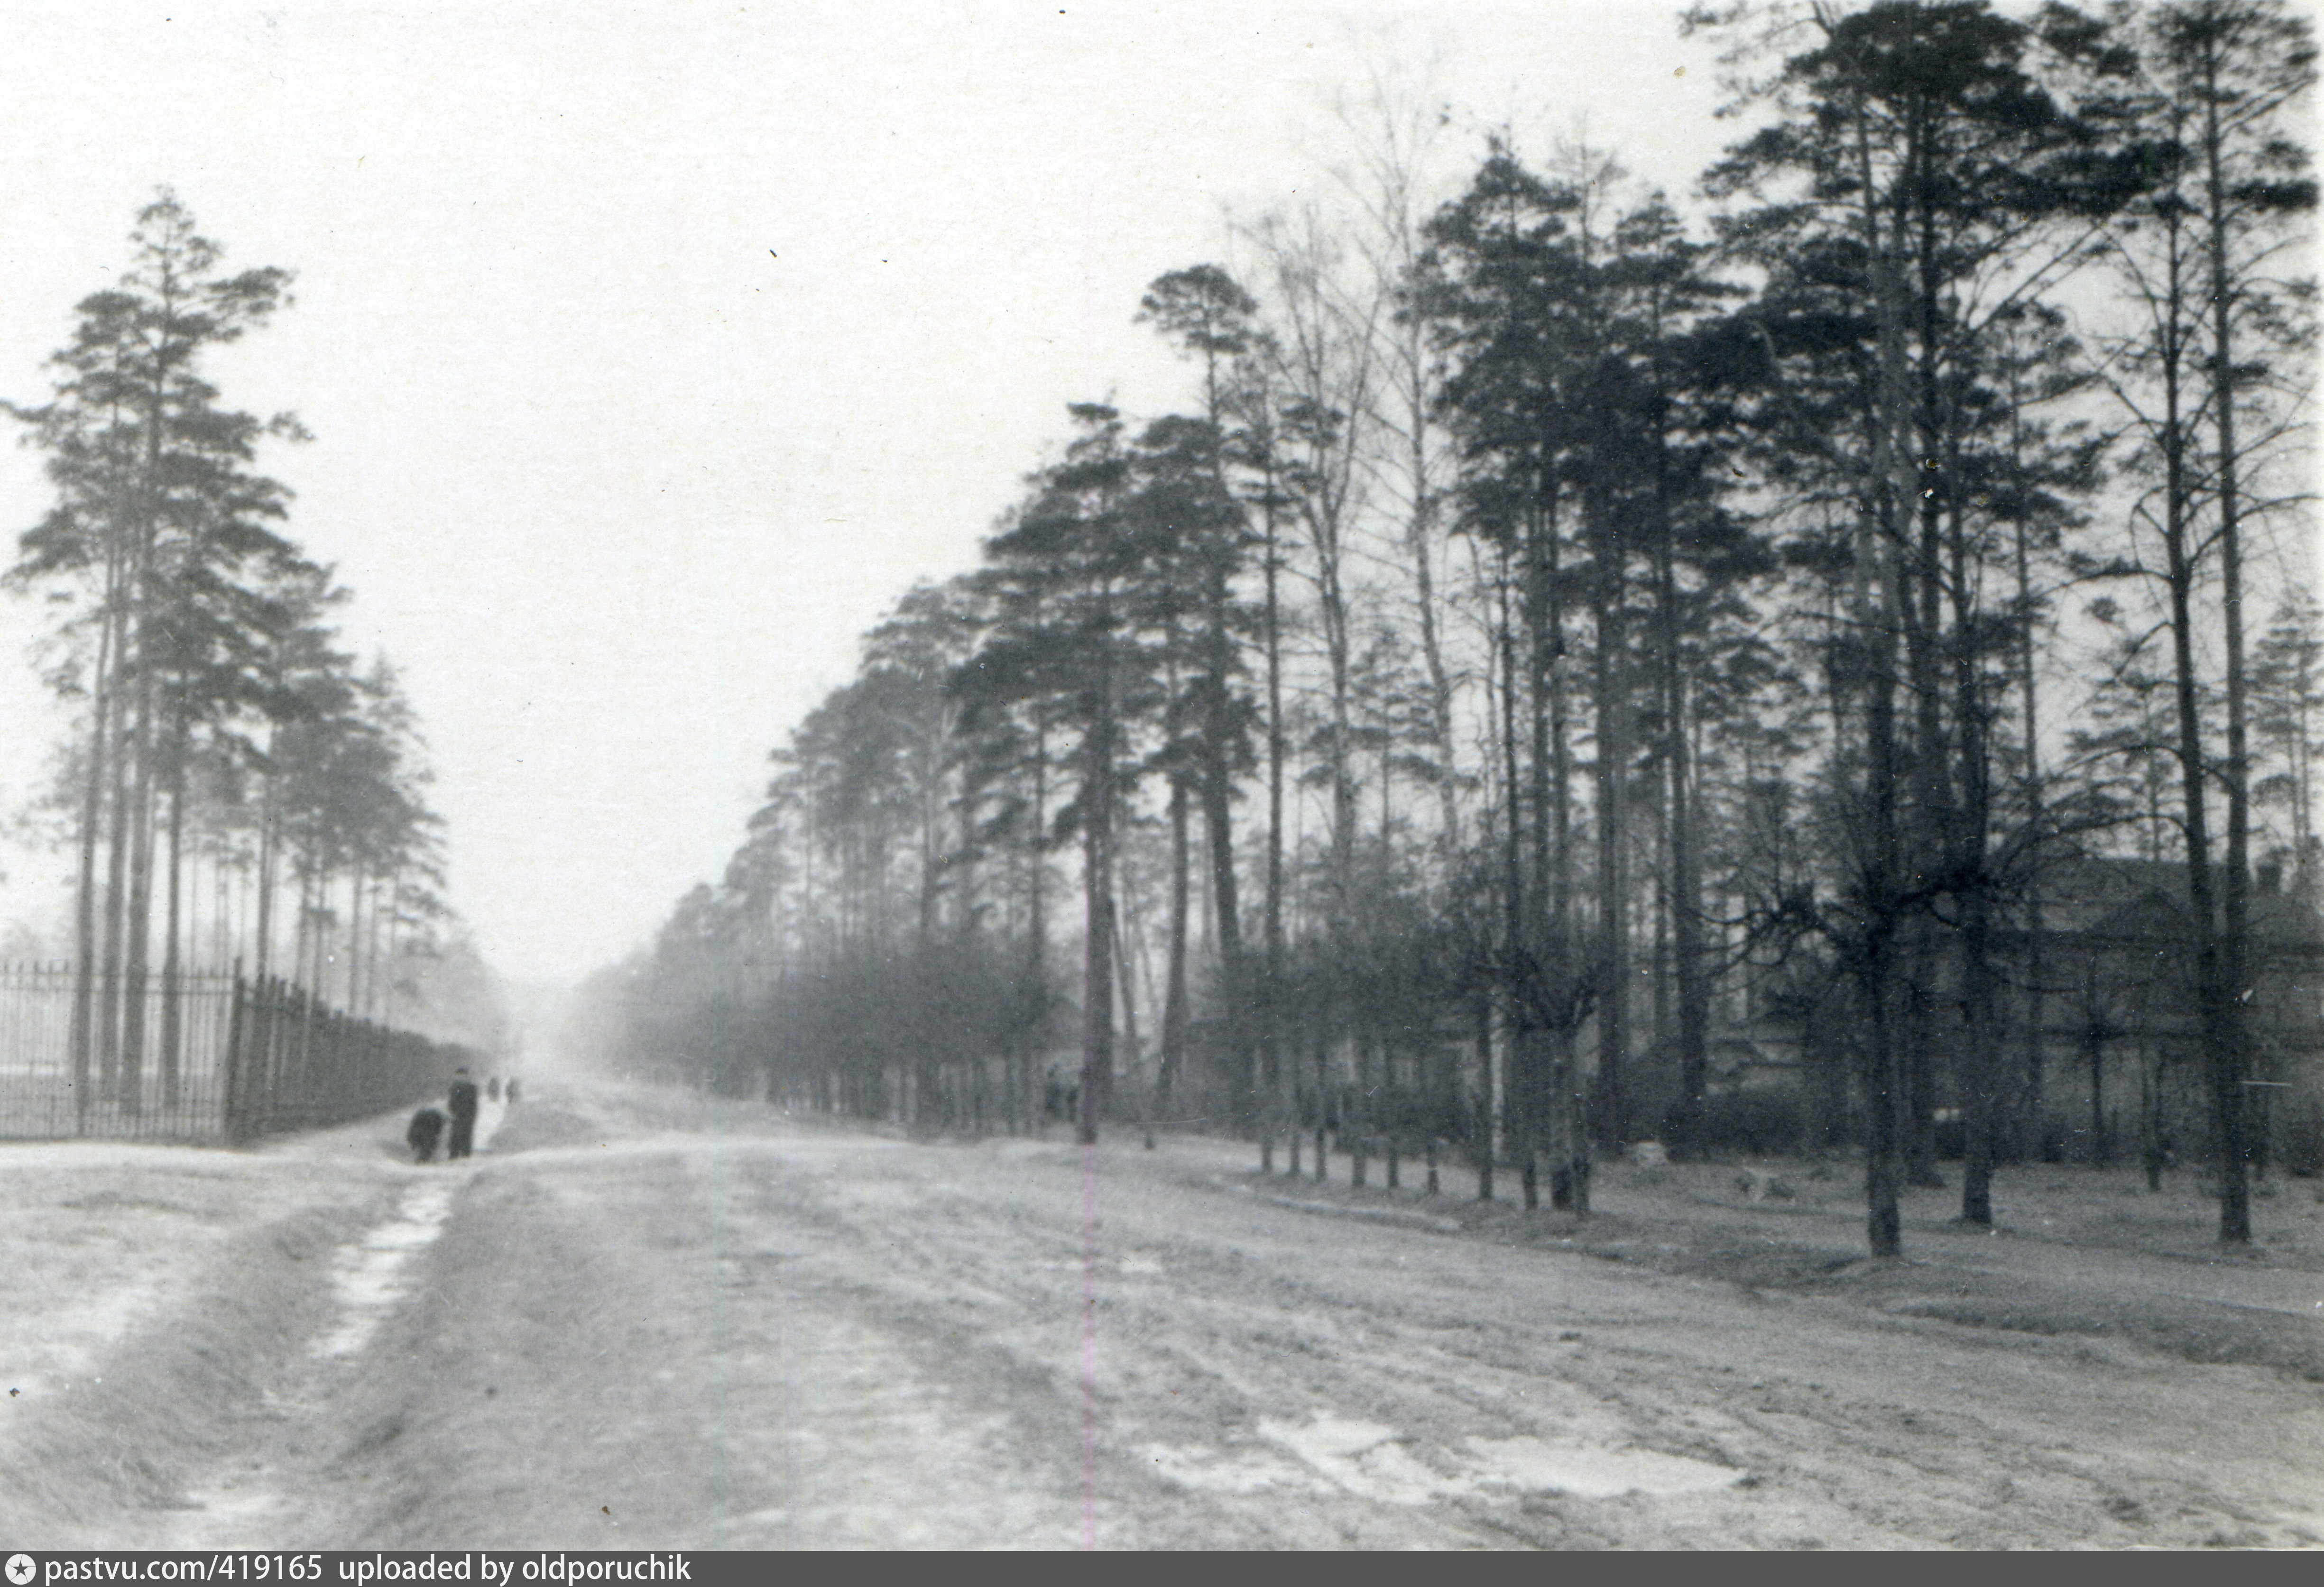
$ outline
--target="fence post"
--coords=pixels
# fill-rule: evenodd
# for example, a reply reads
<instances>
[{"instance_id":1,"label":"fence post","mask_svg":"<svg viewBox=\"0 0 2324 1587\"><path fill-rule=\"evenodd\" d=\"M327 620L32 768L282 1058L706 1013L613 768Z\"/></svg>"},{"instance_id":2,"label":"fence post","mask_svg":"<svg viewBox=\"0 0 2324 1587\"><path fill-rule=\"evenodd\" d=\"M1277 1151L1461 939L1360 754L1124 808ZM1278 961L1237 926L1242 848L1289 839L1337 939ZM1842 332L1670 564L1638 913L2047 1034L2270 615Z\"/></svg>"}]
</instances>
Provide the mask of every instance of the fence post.
<instances>
[{"instance_id":1,"label":"fence post","mask_svg":"<svg viewBox=\"0 0 2324 1587\"><path fill-rule=\"evenodd\" d=\"M310 1091L310 1077L309 1064L313 1046L313 1033L316 1016L316 997L311 990L302 987L299 989L300 1014L295 1056L286 1050L286 1068L293 1078L285 1088L297 1091L299 1103L303 1104Z\"/></svg>"},{"instance_id":2,"label":"fence post","mask_svg":"<svg viewBox=\"0 0 2324 1587\"><path fill-rule=\"evenodd\" d=\"M260 1095L254 1100L258 1131L271 1134L276 1128L276 1111L281 1087L284 1041L285 1014L289 995L288 984L279 976L272 977L264 995L266 1028Z\"/></svg>"},{"instance_id":3,"label":"fence post","mask_svg":"<svg viewBox=\"0 0 2324 1587\"><path fill-rule=\"evenodd\" d=\"M244 983L242 977L242 962L238 956L235 962L233 995L224 1061L223 1095L221 1100L222 1125L228 1142L239 1142L244 1137L244 1110L241 1092L244 1068L241 1050L244 1030Z\"/></svg>"},{"instance_id":4,"label":"fence post","mask_svg":"<svg viewBox=\"0 0 2324 1587\"><path fill-rule=\"evenodd\" d=\"M254 1137L263 1133L265 1122L263 1110L267 1092L268 1069L273 1036L272 1001L273 977L263 977L252 983L246 1021L249 1027L245 1036L243 1109L244 1129Z\"/></svg>"},{"instance_id":5,"label":"fence post","mask_svg":"<svg viewBox=\"0 0 2324 1587\"><path fill-rule=\"evenodd\" d=\"M90 1054L95 992L92 968L84 959L74 962L71 1021L68 1036L75 1112L75 1135L87 1136L88 1116L92 1078Z\"/></svg>"}]
</instances>

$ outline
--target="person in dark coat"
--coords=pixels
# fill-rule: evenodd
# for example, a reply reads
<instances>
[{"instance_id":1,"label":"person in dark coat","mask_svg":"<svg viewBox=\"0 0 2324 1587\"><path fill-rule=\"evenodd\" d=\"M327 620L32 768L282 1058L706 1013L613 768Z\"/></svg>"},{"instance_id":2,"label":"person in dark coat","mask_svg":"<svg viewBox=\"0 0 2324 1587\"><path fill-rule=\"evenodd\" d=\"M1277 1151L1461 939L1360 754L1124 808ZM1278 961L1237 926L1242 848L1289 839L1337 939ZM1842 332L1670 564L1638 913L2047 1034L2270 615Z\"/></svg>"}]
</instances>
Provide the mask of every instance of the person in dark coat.
<instances>
[{"instance_id":1,"label":"person in dark coat","mask_svg":"<svg viewBox=\"0 0 2324 1587\"><path fill-rule=\"evenodd\" d=\"M450 1123L450 1133L447 1153L447 1160L467 1158L472 1154L474 1130L479 1105L479 1090L464 1066L456 1069L449 1089L447 1106Z\"/></svg>"},{"instance_id":2,"label":"person in dark coat","mask_svg":"<svg viewBox=\"0 0 2324 1587\"><path fill-rule=\"evenodd\" d=\"M413 1151L415 1163L426 1163L432 1160L447 1121L445 1113L431 1105L423 1105L415 1112L407 1132L407 1142Z\"/></svg>"},{"instance_id":3,"label":"person in dark coat","mask_svg":"<svg viewBox=\"0 0 2324 1587\"><path fill-rule=\"evenodd\" d=\"M497 1102L501 1096L501 1083L498 1076L487 1078L485 1095L486 1098Z\"/></svg>"},{"instance_id":4,"label":"person in dark coat","mask_svg":"<svg viewBox=\"0 0 2324 1587\"><path fill-rule=\"evenodd\" d=\"M518 1100L519 1091L519 1082L515 1077L512 1077L507 1082L503 1091L506 1103L512 1105Z\"/></svg>"}]
</instances>

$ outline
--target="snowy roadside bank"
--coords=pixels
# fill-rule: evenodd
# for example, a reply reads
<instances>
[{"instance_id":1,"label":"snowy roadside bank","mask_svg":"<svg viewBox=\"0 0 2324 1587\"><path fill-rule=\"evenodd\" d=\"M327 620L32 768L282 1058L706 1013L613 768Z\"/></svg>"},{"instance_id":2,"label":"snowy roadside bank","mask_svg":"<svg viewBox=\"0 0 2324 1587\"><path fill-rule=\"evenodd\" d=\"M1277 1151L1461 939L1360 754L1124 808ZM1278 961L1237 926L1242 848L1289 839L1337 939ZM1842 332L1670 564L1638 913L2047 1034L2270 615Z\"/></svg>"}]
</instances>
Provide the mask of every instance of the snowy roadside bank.
<instances>
[{"instance_id":1,"label":"snowy roadside bank","mask_svg":"<svg viewBox=\"0 0 2324 1587\"><path fill-rule=\"evenodd\" d=\"M182 1508L247 1424L289 1417L269 1389L291 1360L359 1346L380 1313L405 1293L372 1251L408 1196L420 1194L449 1206L469 1173L453 1166L410 1164L397 1115L269 1142L253 1151L100 1142L42 1142L0 1147L0 1528L17 1538L118 1542L143 1523ZM500 1108L479 1119L479 1144L488 1142ZM423 1243L385 1235L399 1258Z\"/></svg>"}]
</instances>

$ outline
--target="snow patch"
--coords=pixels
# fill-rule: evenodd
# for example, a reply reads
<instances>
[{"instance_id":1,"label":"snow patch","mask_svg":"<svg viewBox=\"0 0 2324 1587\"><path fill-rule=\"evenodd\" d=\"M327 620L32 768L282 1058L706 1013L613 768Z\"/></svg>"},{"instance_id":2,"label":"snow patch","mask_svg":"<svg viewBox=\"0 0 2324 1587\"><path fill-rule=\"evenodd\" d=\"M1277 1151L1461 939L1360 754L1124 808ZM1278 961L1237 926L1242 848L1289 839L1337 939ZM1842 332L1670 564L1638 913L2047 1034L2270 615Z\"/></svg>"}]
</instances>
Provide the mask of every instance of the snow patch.
<instances>
[{"instance_id":1,"label":"snow patch","mask_svg":"<svg viewBox=\"0 0 2324 1587\"><path fill-rule=\"evenodd\" d=\"M1703 1492L1729 1487L1745 1474L1741 1471L1649 1450L1581 1442L1551 1442L1529 1436L1497 1439L1470 1436L1462 1451L1441 1451L1441 1470L1414 1454L1410 1438L1384 1425L1323 1413L1301 1425L1262 1418L1257 1429L1268 1443L1296 1458L1296 1465L1269 1449L1220 1451L1206 1446L1149 1445L1142 1451L1163 1481L1181 1489L1236 1494L1284 1491L1319 1492L1336 1489L1378 1502L1413 1506L1456 1497L1553 1491L1605 1500L1632 1493L1662 1496Z\"/></svg>"},{"instance_id":2,"label":"snow patch","mask_svg":"<svg viewBox=\"0 0 2324 1587\"><path fill-rule=\"evenodd\" d=\"M1183 1490L1244 1495L1277 1491L1321 1491L1327 1486L1316 1475L1265 1449L1221 1452L1200 1445L1176 1448L1162 1445L1148 1445L1143 1451L1166 1482Z\"/></svg>"},{"instance_id":3,"label":"snow patch","mask_svg":"<svg viewBox=\"0 0 2324 1587\"><path fill-rule=\"evenodd\" d=\"M332 1289L343 1314L337 1326L314 1343L312 1354L326 1359L354 1355L365 1345L390 1307L407 1292L401 1277L410 1257L440 1236L460 1181L444 1177L413 1186L404 1196L394 1216L366 1234L359 1242L337 1248L332 1259Z\"/></svg>"},{"instance_id":4,"label":"snow patch","mask_svg":"<svg viewBox=\"0 0 2324 1587\"><path fill-rule=\"evenodd\" d=\"M27 1394L60 1390L91 1374L106 1350L157 1309L164 1290L159 1279L123 1286L78 1306L42 1317L37 1347L18 1356L15 1342L12 1342L8 1386ZM41 1359L42 1366L28 1370L23 1362Z\"/></svg>"},{"instance_id":5,"label":"snow patch","mask_svg":"<svg viewBox=\"0 0 2324 1587\"><path fill-rule=\"evenodd\" d=\"M730 1158L770 1156L807 1160L842 1160L877 1151L899 1151L909 1143L882 1138L827 1140L815 1137L779 1135L712 1135L697 1131L678 1130L608 1139L580 1144L539 1147L522 1151L522 1160L528 1166L551 1166L579 1162L596 1163L617 1158ZM477 1143L481 1149L487 1136L480 1112Z\"/></svg>"},{"instance_id":6,"label":"snow patch","mask_svg":"<svg viewBox=\"0 0 2324 1587\"><path fill-rule=\"evenodd\" d=\"M1384 1502L1412 1505L1469 1489L1471 1482L1434 1472L1413 1455L1393 1428L1360 1420L1318 1414L1305 1427L1263 1419L1258 1426L1262 1436L1286 1448L1335 1485L1363 1497Z\"/></svg>"},{"instance_id":7,"label":"snow patch","mask_svg":"<svg viewBox=\"0 0 2324 1587\"><path fill-rule=\"evenodd\" d=\"M1498 1439L1468 1438L1468 1448L1482 1462L1475 1479L1480 1486L1514 1488L1528 1491L1561 1491L1591 1498L1611 1498L1632 1492L1663 1495L1709 1491L1732 1485L1744 1472L1701 1461L1640 1449L1550 1444L1529 1436Z\"/></svg>"},{"instance_id":8,"label":"snow patch","mask_svg":"<svg viewBox=\"0 0 2324 1587\"><path fill-rule=\"evenodd\" d=\"M207 1197L189 1206L176 1198L183 1175L176 1160L165 1160L166 1175L124 1170L96 1155L90 1179L114 1178L114 1184L87 1190L73 1174L0 1179L11 1213L0 1235L0 1271L8 1280L8 1292L0 1298L0 1365L7 1374L2 1388L40 1396L87 1379L116 1344L152 1319L197 1274L227 1232ZM0 1164L14 1160L15 1148L0 1146Z\"/></svg>"},{"instance_id":9,"label":"snow patch","mask_svg":"<svg viewBox=\"0 0 2324 1587\"><path fill-rule=\"evenodd\" d=\"M1134 1254L1111 1260L1098 1258L1093 1263L1076 1259L1031 1259L1020 1264L1025 1271L1101 1271L1109 1268L1122 1275L1156 1275L1166 1271L1163 1263L1153 1257Z\"/></svg>"},{"instance_id":10,"label":"snow patch","mask_svg":"<svg viewBox=\"0 0 2324 1587\"><path fill-rule=\"evenodd\" d=\"M0 1151L0 1171L104 1167L137 1167L162 1169L213 1179L225 1179L231 1171L230 1167L205 1168L202 1160L207 1156L216 1160L215 1149L185 1145L85 1140L23 1141L10 1140Z\"/></svg>"},{"instance_id":11,"label":"snow patch","mask_svg":"<svg viewBox=\"0 0 2324 1587\"><path fill-rule=\"evenodd\" d=\"M219 1490L188 1494L192 1509L180 1523L171 1546L182 1550L201 1550L250 1546L280 1530L284 1506L279 1496L263 1489L239 1492Z\"/></svg>"}]
</instances>

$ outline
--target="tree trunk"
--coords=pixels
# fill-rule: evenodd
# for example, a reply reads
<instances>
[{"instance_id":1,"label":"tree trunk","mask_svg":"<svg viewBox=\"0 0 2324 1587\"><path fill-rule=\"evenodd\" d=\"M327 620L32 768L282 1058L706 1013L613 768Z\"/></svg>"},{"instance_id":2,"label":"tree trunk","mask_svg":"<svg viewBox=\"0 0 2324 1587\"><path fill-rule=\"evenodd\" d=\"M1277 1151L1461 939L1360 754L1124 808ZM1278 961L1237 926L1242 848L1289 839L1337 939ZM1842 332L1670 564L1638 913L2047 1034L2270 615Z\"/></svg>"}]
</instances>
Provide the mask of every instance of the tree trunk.
<instances>
[{"instance_id":1,"label":"tree trunk","mask_svg":"<svg viewBox=\"0 0 2324 1587\"><path fill-rule=\"evenodd\" d=\"M1907 410L1902 327L1894 264L1881 243L1864 108L1859 96L1854 109L1854 129L1873 305L1879 330L1878 379L1870 410L1871 463L1868 491L1877 510L1859 515L1852 573L1857 630L1868 652L1866 718L1866 858L1858 876L1864 935L1857 947L1857 979L1866 1013L1868 1120L1867 1151L1868 1243L1874 1258L1891 1258L1901 1254L1899 1103L1903 1079L1896 1059L1893 1003L1900 885L1904 865L1895 725L1896 644L1904 604L1898 539L1904 506L1912 500L1909 463L1900 454L1901 418Z\"/></svg>"},{"instance_id":2,"label":"tree trunk","mask_svg":"<svg viewBox=\"0 0 2324 1587\"><path fill-rule=\"evenodd\" d=\"M271 727L260 812L260 843L257 867L256 932L254 985L263 985L269 973L273 925L272 917L276 887L277 839L275 758L280 744L280 727Z\"/></svg>"},{"instance_id":3,"label":"tree trunk","mask_svg":"<svg viewBox=\"0 0 2324 1587\"><path fill-rule=\"evenodd\" d=\"M1258 1125L1258 1076L1251 1038L1237 879L1233 862L1231 806L1231 772L1224 739L1231 711L1222 661L1219 661L1206 686L1213 727L1204 736L1202 793L1211 864L1211 892L1215 917L1221 979L1221 998L1232 1115L1240 1129Z\"/></svg>"},{"instance_id":4,"label":"tree trunk","mask_svg":"<svg viewBox=\"0 0 2324 1587\"><path fill-rule=\"evenodd\" d=\"M118 1096L124 940L128 863L131 846L131 787L129 773L135 748L129 702L124 701L112 766L104 931L105 940L98 1039L100 1069L99 1095L108 1102ZM125 629L124 664L128 661Z\"/></svg>"},{"instance_id":5,"label":"tree trunk","mask_svg":"<svg viewBox=\"0 0 2324 1587\"><path fill-rule=\"evenodd\" d=\"M2034 619L2022 462L2021 408L2013 372L2011 456L2016 583L2018 662L2022 693L2028 821L2040 843L2046 817L2040 749L2034 635ZM2045 925L2042 895L2042 867L2037 860L2026 882L2025 1027L2023 1062L2024 1096L2017 1147L2021 1155L2030 1156L2039 1151L2043 1105L2043 1056Z\"/></svg>"},{"instance_id":6,"label":"tree trunk","mask_svg":"<svg viewBox=\"0 0 2324 1587\"><path fill-rule=\"evenodd\" d=\"M1699 1151L1707 1077L1708 982L1703 968L1701 886L1692 803L1689 693L1681 643L1683 625L1675 569L1674 537L1666 491L1667 456L1658 424L1655 462L1658 527L1657 566L1665 720L1669 913L1676 996L1679 1140L1690 1151Z\"/></svg>"},{"instance_id":7,"label":"tree trunk","mask_svg":"<svg viewBox=\"0 0 2324 1587\"><path fill-rule=\"evenodd\" d=\"M1161 1105L1170 1107L1183 1069L1188 1007L1186 977L1189 895L1189 794L1185 776L1174 771L1171 777L1168 812L1170 888L1166 989L1160 1040L1161 1045L1157 1095Z\"/></svg>"},{"instance_id":8,"label":"tree trunk","mask_svg":"<svg viewBox=\"0 0 2324 1587\"><path fill-rule=\"evenodd\" d=\"M2219 944L2223 1064L2219 1085L2236 1093L2234 1102L2220 1108L2221 1189L2220 1238L2224 1243L2245 1244L2250 1238L2247 1171L2249 1149L2242 1093L2247 1058L2243 1011L2251 994L2248 966L2249 794L2238 475L2240 458L2236 437L2233 310L2239 283L2231 276L2227 257L2228 207L2237 201L2224 180L2218 81L2218 38L2215 30L2203 32L2206 182L2213 336L2210 362L2224 619L2227 710L2227 840L2223 930Z\"/></svg>"},{"instance_id":9,"label":"tree trunk","mask_svg":"<svg viewBox=\"0 0 2324 1587\"><path fill-rule=\"evenodd\" d=\"M352 866L349 879L349 914L346 930L347 967L346 1012L352 1017L360 1017L362 1006L360 980L363 904L366 877L364 862L359 856Z\"/></svg>"},{"instance_id":10,"label":"tree trunk","mask_svg":"<svg viewBox=\"0 0 2324 1587\"><path fill-rule=\"evenodd\" d=\"M1419 638L1427 681L1431 743L1441 759L1435 782L1439 808L1438 844L1441 862L1449 876L1461 848L1453 691L1437 620L1430 539L1434 528L1436 503L1429 484L1426 445L1428 408L1422 372L1425 366L1422 344L1425 329L1418 314L1413 314L1406 328L1408 369L1413 372L1408 396L1408 467L1411 506L1405 540L1413 573Z\"/></svg>"},{"instance_id":11,"label":"tree trunk","mask_svg":"<svg viewBox=\"0 0 2324 1587\"><path fill-rule=\"evenodd\" d=\"M108 552L105 616L100 625L97 659L92 680L92 724L80 815L75 907L75 972L69 1044L77 1133L85 1132L91 1091L91 1041L97 999L96 860L102 819L111 709L115 691L115 633L119 624L116 558Z\"/></svg>"},{"instance_id":12,"label":"tree trunk","mask_svg":"<svg viewBox=\"0 0 2324 1587\"><path fill-rule=\"evenodd\" d=\"M174 1113L180 1101L181 1032L180 885L183 822L187 775L187 733L182 720L177 731L170 772L170 817L167 860L168 875L162 992L162 1024L158 1059L163 1110Z\"/></svg>"},{"instance_id":13,"label":"tree trunk","mask_svg":"<svg viewBox=\"0 0 2324 1587\"><path fill-rule=\"evenodd\" d=\"M1529 1156L1535 1128L1530 1103L1536 1054L1526 1037L1532 1023L1527 1011L1545 968L1536 963L1525 906L1522 796L1517 745L1517 704L1519 691L1511 600L1508 547L1500 546L1498 599L1498 654L1500 665L1500 729L1503 791L1502 871L1503 1040L1499 1045L1499 1086L1489 1088L1485 1157L1489 1161L1499 1156L1503 1131Z\"/></svg>"},{"instance_id":14,"label":"tree trunk","mask_svg":"<svg viewBox=\"0 0 2324 1587\"><path fill-rule=\"evenodd\" d=\"M1263 450L1267 462L1263 513L1264 638L1267 678L1268 812L1264 911L1263 984L1258 1014L1265 1064L1274 1076L1286 1112L1286 1127L1292 1139L1292 1172L1296 1174L1299 1129L1296 1065L1284 1061L1281 1032L1285 938L1283 916L1285 751L1281 688L1278 527L1272 445Z\"/></svg>"},{"instance_id":15,"label":"tree trunk","mask_svg":"<svg viewBox=\"0 0 2324 1587\"><path fill-rule=\"evenodd\" d=\"M153 683L145 678L140 683L136 740L137 768L131 811L132 843L124 982L124 1004L118 1096L124 1113L134 1116L142 1112L147 983L151 959L154 780Z\"/></svg>"},{"instance_id":16,"label":"tree trunk","mask_svg":"<svg viewBox=\"0 0 2324 1587\"><path fill-rule=\"evenodd\" d=\"M1083 830L1084 834L1084 944L1083 1071L1080 1099L1079 1138L1083 1144L1094 1144L1113 1066L1112 964L1113 911L1111 845L1113 797L1113 667L1110 630L1102 644L1094 681L1095 709L1084 745Z\"/></svg>"},{"instance_id":17,"label":"tree trunk","mask_svg":"<svg viewBox=\"0 0 2324 1587\"><path fill-rule=\"evenodd\" d=\"M1993 1000L1998 978L1990 959L1993 877L1989 875L1990 775L1979 636L1983 627L1976 604L1968 535L1959 485L1963 469L1953 425L1948 422L1943 489L1952 583L1955 716L1959 739L1960 812L1951 870L1958 893L1961 1010L1955 1064L1964 1137L1962 1221L1989 1227L1996 1124Z\"/></svg>"},{"instance_id":18,"label":"tree trunk","mask_svg":"<svg viewBox=\"0 0 2324 1587\"><path fill-rule=\"evenodd\" d=\"M1599 1055L1595 1106L1597 1141L1617 1151L1628 1137L1626 1078L1628 1037L1628 905L1629 894L1628 825L1629 699L1623 551L1609 503L1594 503L1590 514L1597 551L1591 597L1598 639L1593 673L1598 746L1599 930L1598 968Z\"/></svg>"},{"instance_id":19,"label":"tree trunk","mask_svg":"<svg viewBox=\"0 0 2324 1587\"><path fill-rule=\"evenodd\" d=\"M1134 983L1122 916L1130 912L1125 903L1115 910L1113 953L1119 983L1123 1039L1127 1048L1127 1071L1138 1091L1146 1150L1153 1150L1151 1090L1144 1074L1142 1048L1137 1025ZM1124 893L1130 891L1125 882Z\"/></svg>"}]
</instances>

